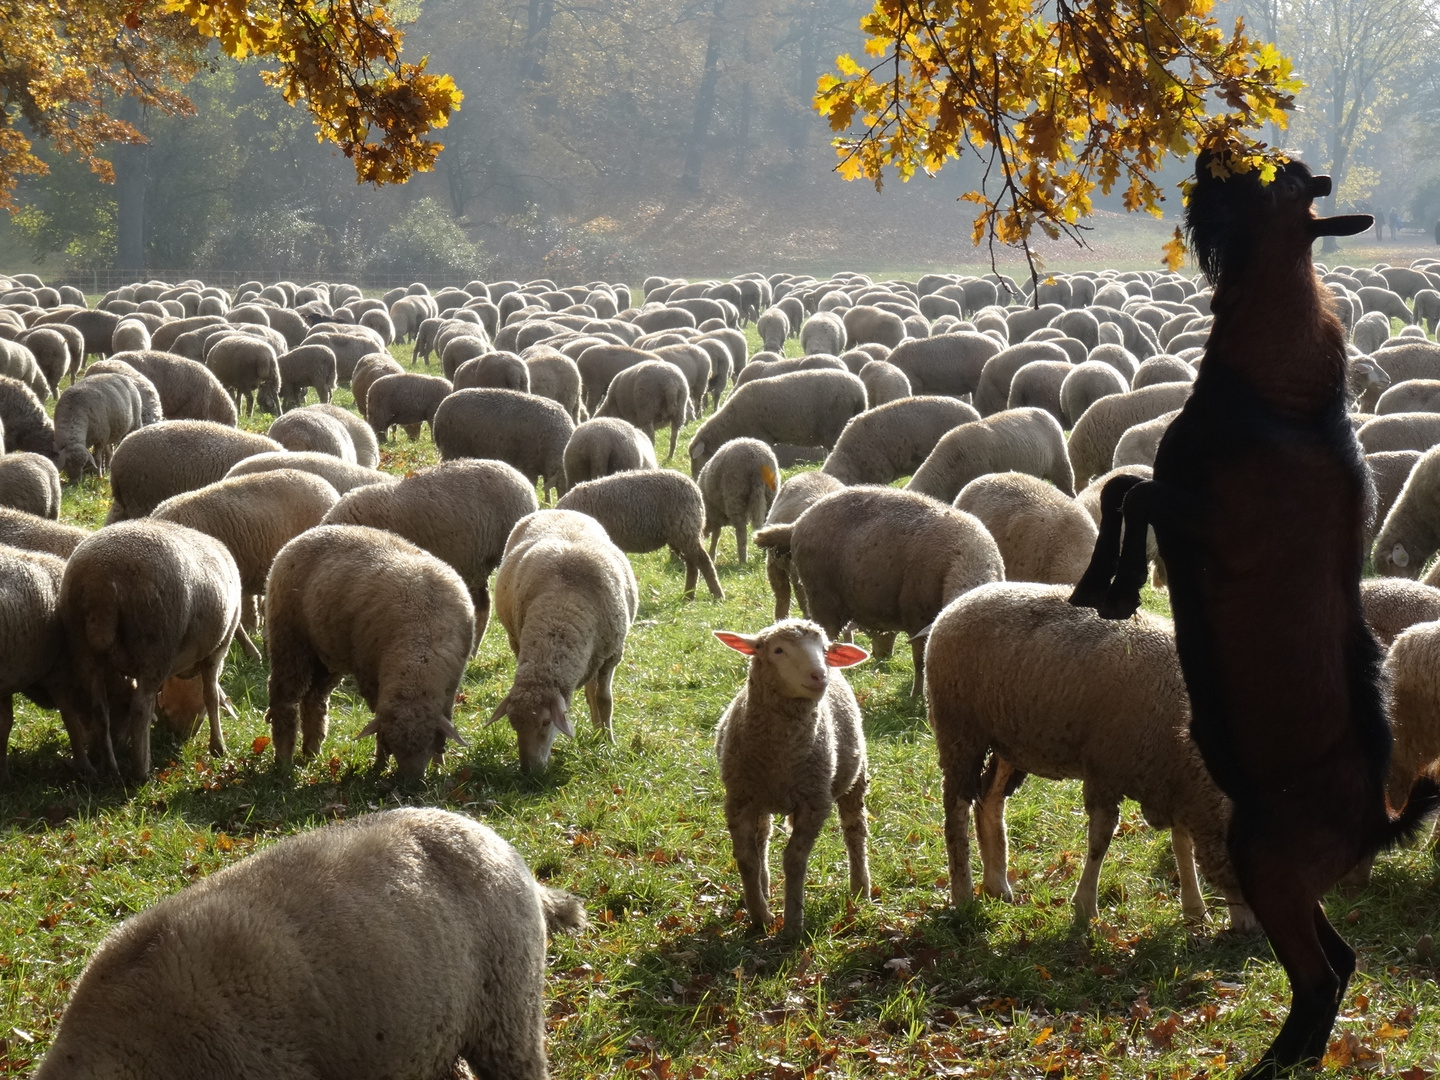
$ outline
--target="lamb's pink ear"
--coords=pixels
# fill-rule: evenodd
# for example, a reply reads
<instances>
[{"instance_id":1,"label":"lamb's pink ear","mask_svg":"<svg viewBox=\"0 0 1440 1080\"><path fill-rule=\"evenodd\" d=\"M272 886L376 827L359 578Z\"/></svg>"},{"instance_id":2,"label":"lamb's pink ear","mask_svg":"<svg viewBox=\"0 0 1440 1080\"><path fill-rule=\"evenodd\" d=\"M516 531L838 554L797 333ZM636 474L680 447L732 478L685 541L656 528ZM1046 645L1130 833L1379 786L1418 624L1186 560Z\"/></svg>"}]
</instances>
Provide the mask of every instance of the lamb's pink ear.
<instances>
[{"instance_id":1,"label":"lamb's pink ear","mask_svg":"<svg viewBox=\"0 0 1440 1080\"><path fill-rule=\"evenodd\" d=\"M834 643L827 648L825 658L827 666L841 668L852 666L860 663L867 659L869 655L867 651L851 644L839 643Z\"/></svg>"},{"instance_id":2,"label":"lamb's pink ear","mask_svg":"<svg viewBox=\"0 0 1440 1080\"><path fill-rule=\"evenodd\" d=\"M458 731L450 719L442 719L440 723L440 729L447 739L452 740L462 746L468 746L468 742Z\"/></svg>"},{"instance_id":3,"label":"lamb's pink ear","mask_svg":"<svg viewBox=\"0 0 1440 1080\"><path fill-rule=\"evenodd\" d=\"M365 725L357 735L356 738L362 738L378 734L380 721L378 715Z\"/></svg>"},{"instance_id":4,"label":"lamb's pink ear","mask_svg":"<svg viewBox=\"0 0 1440 1080\"><path fill-rule=\"evenodd\" d=\"M556 693L547 709L549 721L554 725L559 732L570 738L574 737L573 725L568 718L568 706L562 695Z\"/></svg>"},{"instance_id":5,"label":"lamb's pink ear","mask_svg":"<svg viewBox=\"0 0 1440 1080\"><path fill-rule=\"evenodd\" d=\"M753 636L737 634L732 632L721 630L716 630L712 633L721 643L732 649L745 655L752 655L756 652L757 638Z\"/></svg>"},{"instance_id":6,"label":"lamb's pink ear","mask_svg":"<svg viewBox=\"0 0 1440 1080\"><path fill-rule=\"evenodd\" d=\"M488 727L506 716L509 703L508 695L502 699L486 722L484 726Z\"/></svg>"}]
</instances>

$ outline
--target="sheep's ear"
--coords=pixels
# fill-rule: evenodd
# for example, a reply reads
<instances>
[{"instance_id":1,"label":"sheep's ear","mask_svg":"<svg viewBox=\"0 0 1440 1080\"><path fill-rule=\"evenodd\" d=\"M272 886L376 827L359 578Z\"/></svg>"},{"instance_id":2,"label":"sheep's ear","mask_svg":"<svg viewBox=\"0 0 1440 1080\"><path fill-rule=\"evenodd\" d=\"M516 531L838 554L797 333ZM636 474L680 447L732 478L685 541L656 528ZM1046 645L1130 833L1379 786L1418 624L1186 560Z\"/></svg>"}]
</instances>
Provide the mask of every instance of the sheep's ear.
<instances>
[{"instance_id":1,"label":"sheep's ear","mask_svg":"<svg viewBox=\"0 0 1440 1080\"><path fill-rule=\"evenodd\" d=\"M86 455L89 466L97 473L99 473L100 469L97 461L93 454L87 450Z\"/></svg>"},{"instance_id":2,"label":"sheep's ear","mask_svg":"<svg viewBox=\"0 0 1440 1080\"><path fill-rule=\"evenodd\" d=\"M772 492L777 491L777 479L774 470L767 464L761 466L761 474L762 480L767 488Z\"/></svg>"},{"instance_id":3,"label":"sheep's ear","mask_svg":"<svg viewBox=\"0 0 1440 1080\"><path fill-rule=\"evenodd\" d=\"M451 720L442 718L440 722L440 729L446 738L455 742L462 746L469 746L468 742L458 731Z\"/></svg>"},{"instance_id":4,"label":"sheep's ear","mask_svg":"<svg viewBox=\"0 0 1440 1080\"><path fill-rule=\"evenodd\" d=\"M1309 228L1310 234L1315 238L1327 236L1349 236L1365 232L1374 227L1374 216L1367 214L1353 214L1317 218L1311 221Z\"/></svg>"},{"instance_id":5,"label":"sheep's ear","mask_svg":"<svg viewBox=\"0 0 1440 1080\"><path fill-rule=\"evenodd\" d=\"M1409 558L1408 553L1402 544L1396 543L1392 550L1391 557L1393 563L1397 566L1403 568L1408 566Z\"/></svg>"},{"instance_id":6,"label":"sheep's ear","mask_svg":"<svg viewBox=\"0 0 1440 1080\"><path fill-rule=\"evenodd\" d=\"M551 724L561 733L570 738L574 738L574 728L568 717L568 705L561 694L555 693L548 708L548 718Z\"/></svg>"},{"instance_id":7,"label":"sheep's ear","mask_svg":"<svg viewBox=\"0 0 1440 1080\"><path fill-rule=\"evenodd\" d=\"M485 723L486 727L492 725L507 715L509 700L508 693L500 702Z\"/></svg>"},{"instance_id":8,"label":"sheep's ear","mask_svg":"<svg viewBox=\"0 0 1440 1080\"><path fill-rule=\"evenodd\" d=\"M712 633L721 643L732 649L745 655L754 655L757 650L758 637L750 635L744 635L722 630L716 630Z\"/></svg>"},{"instance_id":9,"label":"sheep's ear","mask_svg":"<svg viewBox=\"0 0 1440 1080\"><path fill-rule=\"evenodd\" d=\"M699 458L704 452L704 441L696 439L692 441L689 446L689 456L693 459Z\"/></svg>"},{"instance_id":10,"label":"sheep's ear","mask_svg":"<svg viewBox=\"0 0 1440 1080\"><path fill-rule=\"evenodd\" d=\"M843 643L834 643L827 648L825 656L826 666L841 668L857 665L867 659L869 655L867 651L855 645Z\"/></svg>"},{"instance_id":11,"label":"sheep's ear","mask_svg":"<svg viewBox=\"0 0 1440 1080\"><path fill-rule=\"evenodd\" d=\"M378 715L363 727L356 737L358 739L378 734L380 722Z\"/></svg>"}]
</instances>

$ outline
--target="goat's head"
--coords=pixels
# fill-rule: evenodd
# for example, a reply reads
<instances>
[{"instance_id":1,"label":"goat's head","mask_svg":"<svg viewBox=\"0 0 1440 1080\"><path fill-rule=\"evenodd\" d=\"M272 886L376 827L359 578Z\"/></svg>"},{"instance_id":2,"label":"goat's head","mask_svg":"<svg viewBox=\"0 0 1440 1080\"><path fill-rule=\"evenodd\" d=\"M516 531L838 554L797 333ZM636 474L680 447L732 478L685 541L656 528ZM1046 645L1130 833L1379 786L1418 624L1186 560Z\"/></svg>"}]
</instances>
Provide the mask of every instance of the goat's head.
<instances>
[{"instance_id":1,"label":"goat's head","mask_svg":"<svg viewBox=\"0 0 1440 1080\"><path fill-rule=\"evenodd\" d=\"M1353 235L1373 227L1373 216L1364 214L1318 217L1312 211L1313 200L1330 195L1332 183L1327 175L1314 175L1304 163L1293 159L1278 169L1272 182L1262 183L1257 171L1231 172L1222 179L1214 176L1212 152L1203 151L1197 160L1196 177L1186 205L1185 227L1189 246L1206 277L1215 285L1240 273L1256 244L1293 246L1306 251L1317 237Z\"/></svg>"}]
</instances>

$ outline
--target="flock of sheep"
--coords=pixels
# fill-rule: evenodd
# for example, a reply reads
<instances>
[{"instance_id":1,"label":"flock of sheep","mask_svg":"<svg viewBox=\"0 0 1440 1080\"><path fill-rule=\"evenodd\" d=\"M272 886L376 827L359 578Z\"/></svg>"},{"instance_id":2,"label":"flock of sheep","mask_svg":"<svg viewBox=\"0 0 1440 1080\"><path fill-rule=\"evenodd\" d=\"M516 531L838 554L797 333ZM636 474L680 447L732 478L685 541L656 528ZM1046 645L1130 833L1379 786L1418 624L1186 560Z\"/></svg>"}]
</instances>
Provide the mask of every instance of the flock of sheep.
<instances>
[{"instance_id":1,"label":"flock of sheep","mask_svg":"<svg viewBox=\"0 0 1440 1080\"><path fill-rule=\"evenodd\" d=\"M774 814L786 814L784 934L801 934L806 861L833 804L838 807L856 897L869 895L862 714L841 670L867 658L848 638L858 629L882 656L906 633L944 774L945 833L954 903L973 898L968 823L973 810L986 894L1007 897L1005 799L1025 773L1082 780L1091 841L1074 902L1078 920L1096 915L1099 872L1125 796L1172 834L1186 918L1205 919L1200 874L1225 896L1235 927L1254 928L1225 851L1228 808L1188 736L1189 705L1168 621L1145 614L1110 622L1066 602L1096 543L1100 488L1115 474L1148 475L1161 433L1188 396L1212 322L1204 283L1163 272L1098 272L1050 278L1032 290L1002 276L927 275L916 282L747 274L727 282L648 279L639 298L626 285L495 282L431 292L419 284L370 300L348 284L134 284L87 308L83 295L27 276L0 280L0 773L19 693L62 716L78 772L146 778L156 710L187 735L208 718L210 751L224 753L222 668L233 641L269 663L269 720L278 765L321 749L331 691L349 674L372 712L377 764L417 778L456 740L455 691L495 609L516 659L513 683L488 720L509 719L525 769L542 770L583 686L592 722L612 737L612 680L640 601L628 554L668 548L686 567L685 593L724 595L712 561L722 528L762 550L775 599L774 626L716 637L750 658L748 676L716 728L726 816L752 922L770 927L768 851ZM440 1076L462 1056L479 1075L545 1077L541 983L545 931L584 924L577 900L537 885L512 849L485 827L442 811L393 811L289 839L163 902L112 933L83 975L39 1075L193 1076L224 1059L240 1074L311 1076L318 1058L348 1076ZM1440 756L1440 566L1415 581L1440 546L1440 346L1425 337L1440 318L1440 259L1405 267L1320 269L1351 338L1352 417L1375 481L1374 570L1363 591L1366 616L1384 646L1396 739L1391 798ZM61 480L108 474L112 507L98 532L59 523ZM428 425L443 463L400 478L378 470L380 445L400 427L413 439ZM668 465L682 427L701 418L689 441L690 475L660 465L654 434L669 427ZM224 998L233 1021L218 1044L200 1003ZM353 914L292 888L295 878L318 881ZM440 375L405 370L390 350L402 342ZM266 436L239 429L240 411L275 415ZM329 402L338 385L351 386L356 413ZM753 321L765 350L749 356L744 327ZM419 966L386 961L408 950L431 958ZM781 467L824 459L781 484ZM401 968L433 975L418 984L390 977ZM294 1022L319 1007L330 1022Z\"/></svg>"}]
</instances>

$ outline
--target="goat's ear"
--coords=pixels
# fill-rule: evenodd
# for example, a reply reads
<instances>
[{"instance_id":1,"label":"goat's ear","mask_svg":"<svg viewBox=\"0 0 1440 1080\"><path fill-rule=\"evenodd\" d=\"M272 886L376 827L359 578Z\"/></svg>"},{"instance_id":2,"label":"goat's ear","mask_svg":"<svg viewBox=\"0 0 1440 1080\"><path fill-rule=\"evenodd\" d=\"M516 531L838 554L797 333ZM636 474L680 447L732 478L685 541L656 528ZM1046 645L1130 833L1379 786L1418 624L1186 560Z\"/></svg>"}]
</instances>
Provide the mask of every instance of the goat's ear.
<instances>
[{"instance_id":1,"label":"goat's ear","mask_svg":"<svg viewBox=\"0 0 1440 1080\"><path fill-rule=\"evenodd\" d=\"M1349 236L1364 232L1374 227L1374 216L1367 214L1352 214L1318 218L1311 221L1310 230L1312 237L1337 236Z\"/></svg>"},{"instance_id":2,"label":"goat's ear","mask_svg":"<svg viewBox=\"0 0 1440 1080\"><path fill-rule=\"evenodd\" d=\"M721 643L734 650L746 655L753 655L756 651L757 638L753 636L737 634L732 632L721 630L716 630L712 633Z\"/></svg>"},{"instance_id":3,"label":"goat's ear","mask_svg":"<svg viewBox=\"0 0 1440 1080\"><path fill-rule=\"evenodd\" d=\"M852 666L860 663L867 659L869 655L864 649L850 644L840 643L833 643L827 649L825 655L825 662L827 666L841 668Z\"/></svg>"},{"instance_id":4,"label":"goat's ear","mask_svg":"<svg viewBox=\"0 0 1440 1080\"><path fill-rule=\"evenodd\" d=\"M1313 199L1328 197L1332 190L1331 176L1321 174L1310 176L1307 186L1307 194Z\"/></svg>"}]
</instances>

